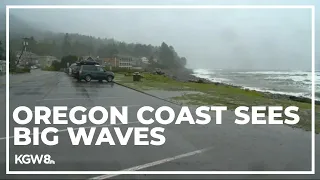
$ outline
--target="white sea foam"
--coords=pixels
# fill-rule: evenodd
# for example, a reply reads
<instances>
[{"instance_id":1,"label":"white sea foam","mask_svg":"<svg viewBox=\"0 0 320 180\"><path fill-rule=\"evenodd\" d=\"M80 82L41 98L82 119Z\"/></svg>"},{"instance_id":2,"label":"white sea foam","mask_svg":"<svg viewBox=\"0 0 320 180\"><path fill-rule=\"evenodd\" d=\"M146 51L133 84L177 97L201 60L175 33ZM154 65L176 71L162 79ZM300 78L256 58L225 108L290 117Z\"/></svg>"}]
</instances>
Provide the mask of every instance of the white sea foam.
<instances>
[{"instance_id":1,"label":"white sea foam","mask_svg":"<svg viewBox=\"0 0 320 180\"><path fill-rule=\"evenodd\" d=\"M235 85L241 86L248 89L265 92L269 92L275 94L283 94L295 96L311 97L311 92L312 76L311 72L303 71L229 71L217 70L199 69L194 70L194 75L200 78L204 78L209 80L213 82L217 82ZM316 99L320 101L320 72L316 72L315 76L316 90Z\"/></svg>"}]
</instances>

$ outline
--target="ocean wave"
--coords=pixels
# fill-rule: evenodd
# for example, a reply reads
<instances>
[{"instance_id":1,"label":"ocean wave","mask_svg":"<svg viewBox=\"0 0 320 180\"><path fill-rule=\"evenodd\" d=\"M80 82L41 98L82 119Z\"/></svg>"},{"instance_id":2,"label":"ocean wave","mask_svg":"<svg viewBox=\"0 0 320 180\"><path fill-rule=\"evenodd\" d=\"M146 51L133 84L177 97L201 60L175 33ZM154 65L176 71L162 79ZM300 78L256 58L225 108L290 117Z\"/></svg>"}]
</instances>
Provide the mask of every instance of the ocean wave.
<instances>
[{"instance_id":1,"label":"ocean wave","mask_svg":"<svg viewBox=\"0 0 320 180\"><path fill-rule=\"evenodd\" d=\"M212 70L204 69L195 69L197 70L193 70L194 74L205 75L215 74L216 73Z\"/></svg>"},{"instance_id":2,"label":"ocean wave","mask_svg":"<svg viewBox=\"0 0 320 180\"><path fill-rule=\"evenodd\" d=\"M259 88L253 87L243 87L243 89L256 90L254 91L262 92L266 92L274 94L286 95L298 97L302 97L309 98L311 99L312 97L311 93L305 93L299 92L301 93L293 92L279 91L275 90L271 90ZM315 92L315 100L320 101L320 92Z\"/></svg>"},{"instance_id":3,"label":"ocean wave","mask_svg":"<svg viewBox=\"0 0 320 180\"><path fill-rule=\"evenodd\" d=\"M310 76L269 76L264 78L264 79L270 81L281 82L297 84L312 85L312 77ZM316 76L318 77L315 77L315 84L320 84L320 76Z\"/></svg>"},{"instance_id":4,"label":"ocean wave","mask_svg":"<svg viewBox=\"0 0 320 180\"><path fill-rule=\"evenodd\" d=\"M244 71L240 71L237 73L244 74L256 74L273 75L289 75L304 76L311 75L311 72L301 71ZM320 75L320 73L317 72L314 74L319 75Z\"/></svg>"},{"instance_id":5,"label":"ocean wave","mask_svg":"<svg viewBox=\"0 0 320 180\"><path fill-rule=\"evenodd\" d=\"M275 94L281 94L311 98L312 75L311 72L301 71L291 71L287 72L281 71L252 71L248 72L230 71L218 71L203 69L194 70L194 75L197 77L207 79L213 82L225 83L226 84L240 86L249 89L263 92L267 92ZM317 72L315 79L316 90L319 90L320 90L320 72ZM318 101L320 99L320 92L317 91L315 95Z\"/></svg>"},{"instance_id":6,"label":"ocean wave","mask_svg":"<svg viewBox=\"0 0 320 180\"><path fill-rule=\"evenodd\" d=\"M295 77L290 77L292 76L286 77L282 77L276 76L278 77L267 77L263 79L266 80L278 82L296 83L295 82L303 83L307 84L307 85L312 83L311 78Z\"/></svg>"}]
</instances>

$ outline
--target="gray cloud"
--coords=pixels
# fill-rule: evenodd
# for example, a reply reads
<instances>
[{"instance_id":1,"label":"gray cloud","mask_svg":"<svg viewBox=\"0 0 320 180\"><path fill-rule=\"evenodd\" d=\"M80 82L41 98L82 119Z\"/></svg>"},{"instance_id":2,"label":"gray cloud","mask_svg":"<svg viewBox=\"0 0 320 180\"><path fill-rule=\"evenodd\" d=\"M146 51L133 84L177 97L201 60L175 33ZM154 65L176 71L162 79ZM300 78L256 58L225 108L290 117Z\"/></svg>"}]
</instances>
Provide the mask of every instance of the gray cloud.
<instances>
[{"instance_id":1,"label":"gray cloud","mask_svg":"<svg viewBox=\"0 0 320 180\"><path fill-rule=\"evenodd\" d=\"M309 70L311 64L311 11L304 9L254 9L250 10L238 9L223 10L219 9L203 10L152 10L148 9L142 10L133 9L111 10L102 9L98 10L89 9L73 10L60 10L56 9L50 10L11 10L19 17L31 22L46 24L55 31L66 32L75 32L95 36L112 38L129 42L137 42L156 45L160 45L163 40L173 46L180 55L188 58L188 67L201 68L273 69ZM239 4L239 1L200 1L161 1L157 2L151 1L117 1L117 3L110 1L54 1L57 4L181 4ZM241 4L311 4L320 5L315 0L305 1L280 0L274 1L254 1L241 1ZM53 1L34 1L28 1L28 4L52 4ZM5 4L25 4L26 1L5 1ZM318 61L316 66L320 67Z\"/></svg>"}]
</instances>

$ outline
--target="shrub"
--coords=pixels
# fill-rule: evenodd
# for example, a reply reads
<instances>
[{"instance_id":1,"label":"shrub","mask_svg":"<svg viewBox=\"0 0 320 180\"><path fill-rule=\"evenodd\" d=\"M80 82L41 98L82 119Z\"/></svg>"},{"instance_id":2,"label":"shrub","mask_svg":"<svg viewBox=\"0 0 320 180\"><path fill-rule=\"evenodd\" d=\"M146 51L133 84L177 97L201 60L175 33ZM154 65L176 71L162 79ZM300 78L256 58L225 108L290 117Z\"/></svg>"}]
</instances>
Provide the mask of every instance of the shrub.
<instances>
[{"instance_id":1,"label":"shrub","mask_svg":"<svg viewBox=\"0 0 320 180\"><path fill-rule=\"evenodd\" d=\"M55 67L51 66L47 66L43 68L42 69L42 70L47 71L57 71Z\"/></svg>"},{"instance_id":2,"label":"shrub","mask_svg":"<svg viewBox=\"0 0 320 180\"><path fill-rule=\"evenodd\" d=\"M18 68L12 69L12 72L15 73L30 73L30 68L26 67L22 68Z\"/></svg>"}]
</instances>

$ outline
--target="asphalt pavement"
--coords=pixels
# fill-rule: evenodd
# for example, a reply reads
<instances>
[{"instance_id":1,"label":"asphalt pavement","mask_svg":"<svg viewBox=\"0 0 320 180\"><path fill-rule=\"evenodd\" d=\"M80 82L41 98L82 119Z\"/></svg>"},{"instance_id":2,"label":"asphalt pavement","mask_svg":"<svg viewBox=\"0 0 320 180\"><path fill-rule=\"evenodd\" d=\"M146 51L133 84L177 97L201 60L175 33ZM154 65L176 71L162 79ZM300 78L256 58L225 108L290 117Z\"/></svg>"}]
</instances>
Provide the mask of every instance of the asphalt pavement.
<instances>
[{"instance_id":1,"label":"asphalt pavement","mask_svg":"<svg viewBox=\"0 0 320 180\"><path fill-rule=\"evenodd\" d=\"M102 106L107 108L111 106L128 106L128 125L112 125L107 123L97 127L96 131L100 132L102 128L109 127L112 134L116 137L112 127L118 127L124 132L130 127L143 127L137 122L136 113L140 107L148 105L156 108L162 106L171 106L178 113L181 107L170 103L124 87L114 83L84 82L78 82L63 72L47 72L36 70L30 74L12 77L10 81L10 156L10 171L43 171L107 171L130 170L155 171L306 171L311 170L311 133L281 125L250 125L240 126L233 123L235 117L233 112L228 111L223 114L222 125L217 125L213 122L207 125L192 125L186 124L165 126L157 124L147 125L150 129L156 126L165 127L164 135L167 139L163 146L133 146L134 138L131 137L127 146L121 146L115 138L116 145L112 146L105 143L99 146L87 146L82 144L78 146L72 146L66 128L71 126L78 129L80 126L70 124L66 125L54 125L59 131L59 144L54 146L46 146L42 144L35 146L13 146L13 128L17 126L11 116L14 109L19 106L27 106L32 109L36 106L46 106L50 108L54 106L65 106L72 107L81 105L87 107ZM78 179L91 178L103 179L110 178L130 179L171 178L188 178L192 179L209 178L320 178L320 175L207 175L105 175L101 174L81 175L5 175L5 142L6 138L5 129L5 88L3 83L0 87L0 111L1 117L0 130L0 178L24 178L41 179L74 178ZM54 165L14 165L14 154L22 154L50 154L55 163ZM48 126L40 125L40 130ZM86 127L96 126L88 123ZM320 145L317 138L316 148ZM152 117L152 113L146 116ZM216 116L212 113L212 119Z\"/></svg>"}]
</instances>

